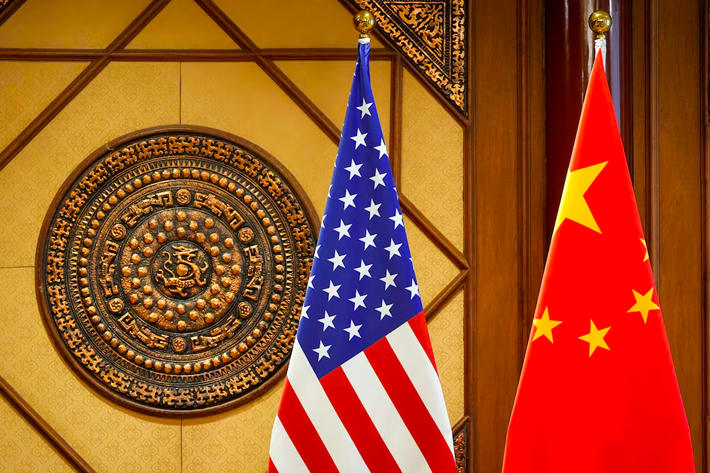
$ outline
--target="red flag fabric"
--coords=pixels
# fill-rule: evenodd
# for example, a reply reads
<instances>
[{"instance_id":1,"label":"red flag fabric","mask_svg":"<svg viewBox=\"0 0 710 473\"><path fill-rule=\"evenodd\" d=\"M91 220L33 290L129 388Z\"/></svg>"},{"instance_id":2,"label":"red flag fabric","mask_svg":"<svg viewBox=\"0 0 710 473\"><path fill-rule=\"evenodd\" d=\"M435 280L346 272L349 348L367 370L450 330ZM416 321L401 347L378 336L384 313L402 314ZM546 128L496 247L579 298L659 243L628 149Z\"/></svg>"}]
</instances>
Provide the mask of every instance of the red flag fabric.
<instances>
[{"instance_id":1,"label":"red flag fabric","mask_svg":"<svg viewBox=\"0 0 710 473\"><path fill-rule=\"evenodd\" d=\"M503 469L503 473L605 473L658 472L689 473L695 471L689 430L677 382L650 263L601 57L597 55L586 97L551 244L519 386L509 427Z\"/></svg>"}]
</instances>

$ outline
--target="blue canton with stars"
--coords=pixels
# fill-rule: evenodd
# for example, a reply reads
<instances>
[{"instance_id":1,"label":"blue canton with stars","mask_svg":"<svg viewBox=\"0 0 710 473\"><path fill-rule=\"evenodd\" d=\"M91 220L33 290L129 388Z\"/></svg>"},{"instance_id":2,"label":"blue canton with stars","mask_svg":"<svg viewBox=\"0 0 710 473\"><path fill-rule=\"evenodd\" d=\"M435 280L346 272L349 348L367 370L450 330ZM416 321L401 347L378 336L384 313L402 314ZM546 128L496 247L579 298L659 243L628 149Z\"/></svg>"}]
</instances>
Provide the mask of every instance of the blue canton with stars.
<instances>
[{"instance_id":1,"label":"blue canton with stars","mask_svg":"<svg viewBox=\"0 0 710 473\"><path fill-rule=\"evenodd\" d=\"M360 42L358 58L333 175L297 335L298 341L318 377L323 377L418 314L423 310L404 227L403 220L379 118L374 101L369 72L370 42Z\"/></svg>"}]
</instances>

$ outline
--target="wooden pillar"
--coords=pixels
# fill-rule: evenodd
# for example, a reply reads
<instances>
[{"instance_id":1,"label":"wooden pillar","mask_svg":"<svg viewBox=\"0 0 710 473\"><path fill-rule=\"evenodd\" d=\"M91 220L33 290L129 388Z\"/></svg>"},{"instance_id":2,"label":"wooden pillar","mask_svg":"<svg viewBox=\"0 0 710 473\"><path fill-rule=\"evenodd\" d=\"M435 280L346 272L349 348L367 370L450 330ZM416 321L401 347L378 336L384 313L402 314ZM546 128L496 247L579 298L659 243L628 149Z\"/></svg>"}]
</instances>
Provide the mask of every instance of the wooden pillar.
<instances>
[{"instance_id":1,"label":"wooden pillar","mask_svg":"<svg viewBox=\"0 0 710 473\"><path fill-rule=\"evenodd\" d=\"M547 240L551 237L569 163L586 90L594 59L594 36L587 24L588 17L595 10L605 10L612 15L613 25L607 36L607 60L606 67L617 119L627 155L627 162L632 163L631 151L628 146L632 131L630 115L631 111L630 88L631 47L630 38L631 15L629 2L621 0L596 0L592 2L580 0L545 0L545 51L546 83L546 143L547 179L546 204Z\"/></svg>"}]
</instances>

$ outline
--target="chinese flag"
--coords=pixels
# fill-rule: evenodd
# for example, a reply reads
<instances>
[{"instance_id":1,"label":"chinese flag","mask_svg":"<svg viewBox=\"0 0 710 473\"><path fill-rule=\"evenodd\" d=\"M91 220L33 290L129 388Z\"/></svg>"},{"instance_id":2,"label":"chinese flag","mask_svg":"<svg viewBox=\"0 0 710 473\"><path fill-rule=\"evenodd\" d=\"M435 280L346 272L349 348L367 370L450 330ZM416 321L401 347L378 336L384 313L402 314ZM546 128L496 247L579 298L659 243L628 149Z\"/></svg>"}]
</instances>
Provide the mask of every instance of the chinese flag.
<instances>
[{"instance_id":1,"label":"chinese flag","mask_svg":"<svg viewBox=\"0 0 710 473\"><path fill-rule=\"evenodd\" d=\"M607 473L656 472L689 473L695 471L689 430L677 382L650 263L601 57L597 55L587 93L552 239L517 395L509 427L503 469L503 473Z\"/></svg>"}]
</instances>

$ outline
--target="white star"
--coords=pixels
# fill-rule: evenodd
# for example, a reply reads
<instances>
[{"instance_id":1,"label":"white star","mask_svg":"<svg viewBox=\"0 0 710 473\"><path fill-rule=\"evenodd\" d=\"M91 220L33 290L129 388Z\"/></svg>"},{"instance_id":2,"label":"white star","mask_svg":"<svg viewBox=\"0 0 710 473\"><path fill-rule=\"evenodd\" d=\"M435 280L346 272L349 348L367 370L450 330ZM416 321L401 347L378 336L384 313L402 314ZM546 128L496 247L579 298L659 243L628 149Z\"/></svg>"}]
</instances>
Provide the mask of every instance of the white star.
<instances>
[{"instance_id":1,"label":"white star","mask_svg":"<svg viewBox=\"0 0 710 473\"><path fill-rule=\"evenodd\" d=\"M371 275L369 271L372 266L372 264L366 265L363 260L361 260L361 264L359 268L355 268L355 272L356 271L360 274L359 280L360 280L365 276L370 277L371 279Z\"/></svg>"},{"instance_id":2,"label":"white star","mask_svg":"<svg viewBox=\"0 0 710 473\"><path fill-rule=\"evenodd\" d=\"M314 258L319 258L319 256L318 252L321 245L317 245L315 249L314 256Z\"/></svg>"},{"instance_id":3,"label":"white star","mask_svg":"<svg viewBox=\"0 0 710 473\"><path fill-rule=\"evenodd\" d=\"M325 228L325 223L324 223L327 216L327 214L324 214L321 222L321 228Z\"/></svg>"},{"instance_id":4,"label":"white star","mask_svg":"<svg viewBox=\"0 0 710 473\"><path fill-rule=\"evenodd\" d=\"M357 195L358 194L350 194L348 190L346 188L346 192L344 196L344 197L338 199L344 204L344 210L351 206L355 208L354 200Z\"/></svg>"},{"instance_id":5,"label":"white star","mask_svg":"<svg viewBox=\"0 0 710 473\"><path fill-rule=\"evenodd\" d=\"M308 287L313 288L314 288L313 283L312 283L315 277L315 275L310 275L309 278L308 283Z\"/></svg>"},{"instance_id":6,"label":"white star","mask_svg":"<svg viewBox=\"0 0 710 473\"><path fill-rule=\"evenodd\" d=\"M420 297L419 291L419 287L414 280L413 278L412 280L412 285L406 288L406 289L410 291L411 295L410 299L413 299L415 295Z\"/></svg>"},{"instance_id":7,"label":"white star","mask_svg":"<svg viewBox=\"0 0 710 473\"><path fill-rule=\"evenodd\" d=\"M362 238L358 239L364 243L364 250L365 250L370 246L376 248L376 245L374 244L374 240L377 235L378 234L370 234L368 229L367 231L366 229L366 235Z\"/></svg>"},{"instance_id":8,"label":"white star","mask_svg":"<svg viewBox=\"0 0 710 473\"><path fill-rule=\"evenodd\" d=\"M385 291L389 286L397 287L394 281L394 280L397 275L396 273L394 274L390 274L388 269L387 271L386 269L386 276L379 279L385 283Z\"/></svg>"},{"instance_id":9,"label":"white star","mask_svg":"<svg viewBox=\"0 0 710 473\"><path fill-rule=\"evenodd\" d=\"M358 177L362 177L359 170L362 166L364 164L356 164L351 158L351 164L350 166L345 168L350 174L349 179L351 180L353 176L357 175ZM330 197L330 193L328 196Z\"/></svg>"},{"instance_id":10,"label":"white star","mask_svg":"<svg viewBox=\"0 0 710 473\"><path fill-rule=\"evenodd\" d=\"M328 300L330 301L332 297L336 297L339 298L339 296L338 291L341 286L342 285L333 285L332 281L333 280L329 281L329 287L322 290L327 293L328 293Z\"/></svg>"},{"instance_id":11,"label":"white star","mask_svg":"<svg viewBox=\"0 0 710 473\"><path fill-rule=\"evenodd\" d=\"M338 240L339 240L344 236L350 237L349 230L349 228L353 225L351 224L345 225L342 219L339 226L334 228L334 229L339 235Z\"/></svg>"},{"instance_id":12,"label":"white star","mask_svg":"<svg viewBox=\"0 0 710 473\"><path fill-rule=\"evenodd\" d=\"M367 296L367 294L363 295L360 295L358 291L356 290L354 297L348 300L354 303L354 307L353 311L357 310L357 308L361 306L361 307L366 308L366 305L364 304L364 300Z\"/></svg>"},{"instance_id":13,"label":"white star","mask_svg":"<svg viewBox=\"0 0 710 473\"><path fill-rule=\"evenodd\" d=\"M346 254L340 255L338 253L336 249L333 257L327 260L333 264L333 271L339 267L341 267L345 268L343 261L346 256Z\"/></svg>"},{"instance_id":14,"label":"white star","mask_svg":"<svg viewBox=\"0 0 710 473\"><path fill-rule=\"evenodd\" d=\"M331 346L332 345L324 346L322 341L320 341L320 347L313 350L314 352L318 353L318 361L320 361L323 357L330 358L328 351Z\"/></svg>"},{"instance_id":15,"label":"white star","mask_svg":"<svg viewBox=\"0 0 710 473\"><path fill-rule=\"evenodd\" d=\"M361 145L367 147L367 146L365 142L365 137L366 137L368 133L366 133L362 134L358 127L357 131L357 135L350 138L355 142L355 149L356 149Z\"/></svg>"},{"instance_id":16,"label":"white star","mask_svg":"<svg viewBox=\"0 0 710 473\"><path fill-rule=\"evenodd\" d=\"M388 219L393 220L395 229L399 226L403 226L403 217L401 213L400 214L399 209L396 209L394 216L393 216Z\"/></svg>"},{"instance_id":17,"label":"white star","mask_svg":"<svg viewBox=\"0 0 710 473\"><path fill-rule=\"evenodd\" d=\"M302 309L301 314L301 318L303 318L308 319L309 317L307 313L307 310L311 307L309 306L303 306Z\"/></svg>"},{"instance_id":18,"label":"white star","mask_svg":"<svg viewBox=\"0 0 710 473\"><path fill-rule=\"evenodd\" d=\"M329 315L327 311L325 311L324 317L317 320L323 324L323 331L330 327L335 329L333 321L336 316L337 315Z\"/></svg>"},{"instance_id":19,"label":"white star","mask_svg":"<svg viewBox=\"0 0 710 473\"><path fill-rule=\"evenodd\" d=\"M383 139L381 139L381 144L373 148L380 152L379 157L380 159L384 156L388 156L386 145Z\"/></svg>"},{"instance_id":20,"label":"white star","mask_svg":"<svg viewBox=\"0 0 710 473\"><path fill-rule=\"evenodd\" d=\"M371 116L369 109L373 104L374 103L366 103L365 99L363 97L363 101L361 106L355 108L361 111L361 119L363 119L365 115Z\"/></svg>"},{"instance_id":21,"label":"white star","mask_svg":"<svg viewBox=\"0 0 710 473\"><path fill-rule=\"evenodd\" d=\"M389 253L389 259L391 259L394 255L401 256L399 249L402 245L403 244L395 244L393 240L391 238L391 243L389 247L385 247L385 248Z\"/></svg>"},{"instance_id":22,"label":"white star","mask_svg":"<svg viewBox=\"0 0 710 473\"><path fill-rule=\"evenodd\" d=\"M353 336L354 337L362 338L361 337L359 333L359 329L363 326L361 325L356 325L355 326L354 321L351 320L351 322L350 327L344 329L344 331L348 332L349 334L349 340L352 340Z\"/></svg>"},{"instance_id":23,"label":"white star","mask_svg":"<svg viewBox=\"0 0 710 473\"><path fill-rule=\"evenodd\" d=\"M329 185L328 193L327 196L330 197L331 197L330 190L331 192L332 185L333 184Z\"/></svg>"},{"instance_id":24,"label":"white star","mask_svg":"<svg viewBox=\"0 0 710 473\"><path fill-rule=\"evenodd\" d=\"M382 305L378 308L374 309L381 313L381 320L386 316L392 317L390 310L392 308L393 304L386 304L384 300L382 300Z\"/></svg>"},{"instance_id":25,"label":"white star","mask_svg":"<svg viewBox=\"0 0 710 473\"><path fill-rule=\"evenodd\" d=\"M371 219L375 215L379 217L380 216L379 211L379 207L383 204L376 204L375 205L374 200L371 199L371 201L370 206L365 208L369 213L369 217L370 221Z\"/></svg>"},{"instance_id":26,"label":"white star","mask_svg":"<svg viewBox=\"0 0 710 473\"><path fill-rule=\"evenodd\" d=\"M374 182L374 189L375 189L380 185L385 186L384 182L384 178L387 174L388 173L384 173L380 174L378 170L376 168L375 173L372 177L369 178Z\"/></svg>"}]
</instances>

